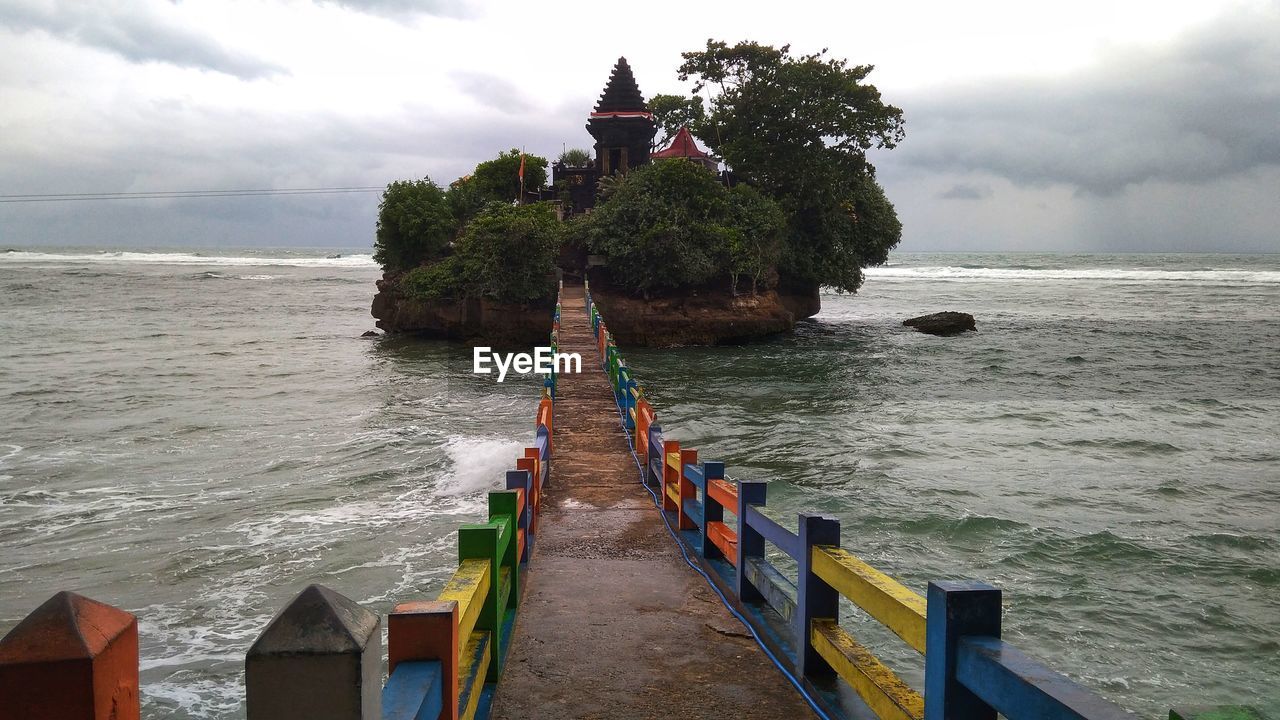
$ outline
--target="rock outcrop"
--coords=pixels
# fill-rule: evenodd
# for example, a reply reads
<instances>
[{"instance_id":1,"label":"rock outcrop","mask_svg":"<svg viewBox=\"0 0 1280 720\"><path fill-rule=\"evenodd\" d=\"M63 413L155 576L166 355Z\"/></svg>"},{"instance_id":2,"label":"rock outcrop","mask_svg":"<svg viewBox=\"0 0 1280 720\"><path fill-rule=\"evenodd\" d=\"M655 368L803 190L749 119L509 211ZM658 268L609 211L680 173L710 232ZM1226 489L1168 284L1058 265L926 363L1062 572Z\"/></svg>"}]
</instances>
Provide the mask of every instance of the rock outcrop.
<instances>
[{"instance_id":1,"label":"rock outcrop","mask_svg":"<svg viewBox=\"0 0 1280 720\"><path fill-rule=\"evenodd\" d=\"M484 299L471 299L464 301L425 301L405 296L392 278L385 276L377 282L378 291L373 300L371 313L377 320L376 326L387 332L420 335L426 337L470 341L497 347L526 347L546 344L551 327L554 299L550 298L541 303L519 304L500 303Z\"/></svg>"},{"instance_id":2,"label":"rock outcrop","mask_svg":"<svg viewBox=\"0 0 1280 720\"><path fill-rule=\"evenodd\" d=\"M965 331L976 331L976 322L972 315L960 312L947 311L917 317L902 321L904 326L912 327L920 332L933 335L944 336L956 335Z\"/></svg>"},{"instance_id":3,"label":"rock outcrop","mask_svg":"<svg viewBox=\"0 0 1280 720\"><path fill-rule=\"evenodd\" d=\"M800 320L815 314L818 308L817 296L781 294L772 290L753 295L742 294L735 297L724 291L702 291L679 296L644 299L619 291L600 288L593 282L592 295L606 317L615 340L623 347L634 346L667 347L693 345L733 344L788 331Z\"/></svg>"}]
</instances>

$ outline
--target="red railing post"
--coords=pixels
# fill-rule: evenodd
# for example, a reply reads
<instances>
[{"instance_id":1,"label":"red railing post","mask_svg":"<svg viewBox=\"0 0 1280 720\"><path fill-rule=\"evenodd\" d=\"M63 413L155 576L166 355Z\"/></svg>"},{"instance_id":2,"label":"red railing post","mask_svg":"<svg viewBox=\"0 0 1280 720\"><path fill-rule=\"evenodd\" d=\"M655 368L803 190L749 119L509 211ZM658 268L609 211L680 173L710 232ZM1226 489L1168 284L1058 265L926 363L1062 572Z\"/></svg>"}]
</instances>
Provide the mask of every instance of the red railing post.
<instances>
[{"instance_id":1,"label":"red railing post","mask_svg":"<svg viewBox=\"0 0 1280 720\"><path fill-rule=\"evenodd\" d=\"M0 720L28 720L36 718L56 718L60 720L140 720L137 619L132 614L74 593L63 591L56 594L26 617L0 641Z\"/></svg>"},{"instance_id":2,"label":"red railing post","mask_svg":"<svg viewBox=\"0 0 1280 720\"><path fill-rule=\"evenodd\" d=\"M459 670L458 602L451 601L413 601L396 605L388 617L388 675L393 674L398 663L419 660L437 660L441 663L443 693L442 710L438 720L458 720Z\"/></svg>"}]
</instances>

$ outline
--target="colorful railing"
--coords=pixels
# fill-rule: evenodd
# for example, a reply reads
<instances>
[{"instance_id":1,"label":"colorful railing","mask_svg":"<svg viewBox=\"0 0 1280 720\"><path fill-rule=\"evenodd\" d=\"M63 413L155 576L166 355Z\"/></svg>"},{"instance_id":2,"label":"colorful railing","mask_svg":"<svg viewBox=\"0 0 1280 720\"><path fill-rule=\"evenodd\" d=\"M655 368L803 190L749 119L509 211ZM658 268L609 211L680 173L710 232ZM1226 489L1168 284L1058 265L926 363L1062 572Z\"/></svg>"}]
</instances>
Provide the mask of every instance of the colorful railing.
<instances>
[{"instance_id":1,"label":"colorful railing","mask_svg":"<svg viewBox=\"0 0 1280 720\"><path fill-rule=\"evenodd\" d=\"M546 376L535 419L535 440L506 474L506 490L488 493L488 521L458 528L458 567L435 600L398 603L387 618L388 679L382 684L381 616L321 585L310 585L275 616L247 653L244 671L248 720L313 720L317 718L379 718L386 720L466 720L484 718L502 670L519 605L520 589L538 534L542 497L551 464L556 376ZM64 719L136 720L140 717L137 618L131 614L73 593L61 592L35 610L0 641L0 720ZM558 347L561 308L557 301L550 338L551 347Z\"/></svg>"},{"instance_id":2,"label":"colorful railing","mask_svg":"<svg viewBox=\"0 0 1280 720\"><path fill-rule=\"evenodd\" d=\"M785 664L809 697L831 718L879 717L900 720L993 720L998 712L1011 720L1066 718L1110 720L1135 716L1033 660L1001 639L1001 590L980 582L931 582L923 597L840 547L840 521L819 515L799 514L797 532L792 532L765 514L767 483L727 479L723 462L699 461L698 453L665 436L654 411L620 353L588 288L585 300L604 370L609 374L619 412L637 454L644 482L654 490L666 519L719 588L738 605L757 638ZM911 687L839 624L841 598L847 599L924 657L924 692ZM790 577L768 559L767 545L793 560L797 572Z\"/></svg>"}]
</instances>

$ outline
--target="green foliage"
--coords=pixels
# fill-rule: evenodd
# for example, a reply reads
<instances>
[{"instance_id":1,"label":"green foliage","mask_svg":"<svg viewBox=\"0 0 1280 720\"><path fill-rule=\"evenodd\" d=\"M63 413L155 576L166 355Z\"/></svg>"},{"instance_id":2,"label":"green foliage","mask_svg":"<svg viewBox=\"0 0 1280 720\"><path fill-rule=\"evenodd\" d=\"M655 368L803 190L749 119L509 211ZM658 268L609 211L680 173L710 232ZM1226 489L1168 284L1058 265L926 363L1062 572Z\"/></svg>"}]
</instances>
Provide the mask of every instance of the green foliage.
<instances>
[{"instance_id":1,"label":"green foliage","mask_svg":"<svg viewBox=\"0 0 1280 720\"><path fill-rule=\"evenodd\" d=\"M796 280L833 286L843 290L856 290L861 281L861 267L882 257L901 239L896 214L874 179L874 169L865 159L870 148L892 148L904 137L902 110L882 102L879 90L864 81L873 68L869 65L849 66L846 61L828 58L825 53L791 56L789 46L774 48L747 41L733 46L709 40L704 51L684 53L679 79L695 79L695 94L706 88L718 90L705 116L691 124L691 129L731 166L738 177L776 199L790 217L781 270Z\"/></svg>"},{"instance_id":2,"label":"green foliage","mask_svg":"<svg viewBox=\"0 0 1280 720\"><path fill-rule=\"evenodd\" d=\"M602 204L612 197L620 186L625 176L619 172L613 174L601 177L597 182L597 204Z\"/></svg>"},{"instance_id":3,"label":"green foliage","mask_svg":"<svg viewBox=\"0 0 1280 720\"><path fill-rule=\"evenodd\" d=\"M656 160L629 173L617 185L611 199L586 216L572 221L571 240L605 256L613 281L622 287L642 294L707 285L730 276L746 275L759 282L772 269L782 222L781 212L771 199L748 189L731 193L703 166L684 160Z\"/></svg>"},{"instance_id":4,"label":"green foliage","mask_svg":"<svg viewBox=\"0 0 1280 720\"><path fill-rule=\"evenodd\" d=\"M454 254L435 263L414 269L403 277L399 286L406 295L422 300L457 300L482 297L509 303L523 303L546 298L552 292L551 277L554 273L564 231L550 204L541 203L519 206L495 202L487 205L474 217L456 243Z\"/></svg>"},{"instance_id":5,"label":"green foliage","mask_svg":"<svg viewBox=\"0 0 1280 720\"><path fill-rule=\"evenodd\" d=\"M745 277L750 280L753 295L762 283L774 272L780 256L782 236L786 223L786 217L776 203L747 185L737 185L728 191L732 223L729 234L729 270L732 282L731 289L736 294L740 277Z\"/></svg>"},{"instance_id":6,"label":"green foliage","mask_svg":"<svg viewBox=\"0 0 1280 720\"><path fill-rule=\"evenodd\" d=\"M652 97L646 104L658 125L661 139L655 141L655 147L660 148L666 145L678 132L682 126L690 126L691 130L697 123L705 118L703 100L700 96L685 97L667 94L659 94Z\"/></svg>"},{"instance_id":7,"label":"green foliage","mask_svg":"<svg viewBox=\"0 0 1280 720\"><path fill-rule=\"evenodd\" d=\"M453 229L453 220L445 194L430 178L415 181L397 181L390 183L382 196L376 230L374 259L388 272L400 272L440 257L447 252Z\"/></svg>"},{"instance_id":8,"label":"green foliage","mask_svg":"<svg viewBox=\"0 0 1280 720\"><path fill-rule=\"evenodd\" d=\"M549 202L518 206L494 203L488 206L469 224L459 241L457 255L460 260L467 294L513 303L526 302L547 297L551 290L551 280L565 230Z\"/></svg>"},{"instance_id":9,"label":"green foliage","mask_svg":"<svg viewBox=\"0 0 1280 720\"><path fill-rule=\"evenodd\" d=\"M585 167L592 164L592 157L588 150L577 148L572 148L562 152L558 159L558 162L568 167Z\"/></svg>"},{"instance_id":10,"label":"green foliage","mask_svg":"<svg viewBox=\"0 0 1280 720\"><path fill-rule=\"evenodd\" d=\"M486 202L511 202L518 197L520 189L519 171L521 160L521 150L514 149L500 153L497 158L480 163L475 169L468 182L475 183L475 191ZM524 187L528 190L536 190L546 186L548 159L527 153L524 157L525 165L525 174Z\"/></svg>"},{"instance_id":11,"label":"green foliage","mask_svg":"<svg viewBox=\"0 0 1280 720\"><path fill-rule=\"evenodd\" d=\"M409 297L425 300L451 300L461 298L463 290L460 260L457 256L449 256L432 264L416 267L404 275L399 282L399 289Z\"/></svg>"},{"instance_id":12,"label":"green foliage","mask_svg":"<svg viewBox=\"0 0 1280 720\"><path fill-rule=\"evenodd\" d=\"M492 201L480 189L479 184L474 181L474 176L466 176L455 181L451 184L446 194L449 207L455 222L454 238L460 235L467 223L481 211L485 205Z\"/></svg>"}]
</instances>

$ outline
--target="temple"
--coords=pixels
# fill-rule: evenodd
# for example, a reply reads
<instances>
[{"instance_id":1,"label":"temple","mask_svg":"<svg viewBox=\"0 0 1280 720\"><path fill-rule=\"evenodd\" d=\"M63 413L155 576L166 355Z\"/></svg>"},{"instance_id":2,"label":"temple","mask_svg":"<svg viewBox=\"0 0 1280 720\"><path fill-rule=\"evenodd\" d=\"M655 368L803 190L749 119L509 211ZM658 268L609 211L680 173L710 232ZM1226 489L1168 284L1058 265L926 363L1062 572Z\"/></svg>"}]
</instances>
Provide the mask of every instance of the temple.
<instances>
[{"instance_id":1,"label":"temple","mask_svg":"<svg viewBox=\"0 0 1280 720\"><path fill-rule=\"evenodd\" d=\"M553 184L560 185L561 181L568 191L573 212L581 212L594 206L599 178L615 174L623 174L649 162L652 143L658 127L649 111L629 65L623 56L617 62L586 126L587 130L595 140L593 164L583 167L569 167L558 162L553 165Z\"/></svg>"},{"instance_id":2,"label":"temple","mask_svg":"<svg viewBox=\"0 0 1280 720\"><path fill-rule=\"evenodd\" d=\"M692 135L686 126L682 126L665 149L650 154L651 159L666 159L683 158L700 164L711 172L718 172L719 164L712 156L698 147Z\"/></svg>"},{"instance_id":3,"label":"temple","mask_svg":"<svg viewBox=\"0 0 1280 720\"><path fill-rule=\"evenodd\" d=\"M648 163L651 158L685 158L698 163L712 172L718 172L718 162L698 146L687 128L683 126L665 149L655 152L651 151L658 126L649 110L626 58L620 56L594 109L590 114L586 128L595 141L594 160L577 168L558 161L552 165L553 188L543 191L539 199L564 199L562 193L567 193L566 210L570 213L584 212L594 207L600 178L624 174L630 170Z\"/></svg>"}]
</instances>

